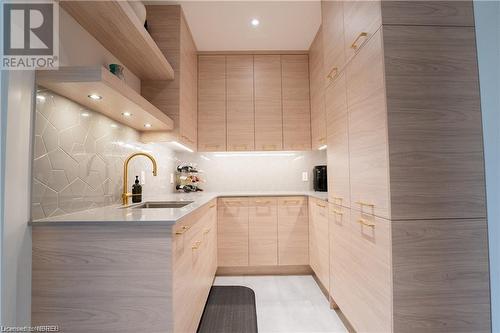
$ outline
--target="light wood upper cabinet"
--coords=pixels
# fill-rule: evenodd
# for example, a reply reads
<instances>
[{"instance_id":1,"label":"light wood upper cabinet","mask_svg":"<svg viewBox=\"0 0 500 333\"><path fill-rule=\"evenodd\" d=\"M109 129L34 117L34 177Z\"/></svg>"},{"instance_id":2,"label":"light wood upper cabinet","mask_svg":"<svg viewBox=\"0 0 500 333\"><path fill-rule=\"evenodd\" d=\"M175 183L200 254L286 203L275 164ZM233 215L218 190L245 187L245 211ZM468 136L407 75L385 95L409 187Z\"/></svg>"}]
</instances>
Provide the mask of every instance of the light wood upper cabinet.
<instances>
[{"instance_id":1,"label":"light wood upper cabinet","mask_svg":"<svg viewBox=\"0 0 500 333\"><path fill-rule=\"evenodd\" d=\"M347 207L351 207L350 196L349 146L349 137L348 133L349 127L347 107L346 80L343 72L333 84L327 88L325 98L327 109L327 144L328 186L329 202Z\"/></svg>"},{"instance_id":2,"label":"light wood upper cabinet","mask_svg":"<svg viewBox=\"0 0 500 333\"><path fill-rule=\"evenodd\" d=\"M142 80L141 85L141 94L174 121L174 132L162 133L169 141L176 140L195 150L197 149L197 85L197 51L180 5L159 5L152 8L148 5L148 24L149 32L163 54L168 55L175 73L173 81L150 81Z\"/></svg>"},{"instance_id":3,"label":"light wood upper cabinet","mask_svg":"<svg viewBox=\"0 0 500 333\"><path fill-rule=\"evenodd\" d=\"M227 118L227 150L231 151L254 150L255 133L254 122L254 98L253 59L253 55L227 55L226 60Z\"/></svg>"},{"instance_id":4,"label":"light wood upper cabinet","mask_svg":"<svg viewBox=\"0 0 500 333\"><path fill-rule=\"evenodd\" d=\"M200 55L198 58L198 151L226 151L226 76L225 72L226 60L225 56L215 55Z\"/></svg>"},{"instance_id":5,"label":"light wood upper cabinet","mask_svg":"<svg viewBox=\"0 0 500 333\"><path fill-rule=\"evenodd\" d=\"M324 92L323 59L323 51L322 28L320 27L309 51L309 69L310 81L311 133L312 149L317 149L326 144L326 122L325 107Z\"/></svg>"},{"instance_id":6,"label":"light wood upper cabinet","mask_svg":"<svg viewBox=\"0 0 500 333\"><path fill-rule=\"evenodd\" d=\"M323 79L328 86L342 70L345 64L344 35L344 24L343 1L321 1L322 17L323 55L324 66Z\"/></svg>"},{"instance_id":7,"label":"light wood upper cabinet","mask_svg":"<svg viewBox=\"0 0 500 333\"><path fill-rule=\"evenodd\" d=\"M277 199L274 197L249 198L249 266L278 265L278 226Z\"/></svg>"},{"instance_id":8,"label":"light wood upper cabinet","mask_svg":"<svg viewBox=\"0 0 500 333\"><path fill-rule=\"evenodd\" d=\"M307 150L311 148L310 106L309 93L309 80L308 55L282 55L282 85L283 107L283 145L285 150Z\"/></svg>"},{"instance_id":9,"label":"light wood upper cabinet","mask_svg":"<svg viewBox=\"0 0 500 333\"><path fill-rule=\"evenodd\" d=\"M363 48L346 68L347 90L347 101L349 117L349 155L351 199L351 206L371 214L390 219L389 194L389 182L387 128L386 95L384 77L384 62L383 58L381 32L379 31Z\"/></svg>"},{"instance_id":10,"label":"light wood upper cabinet","mask_svg":"<svg viewBox=\"0 0 500 333\"><path fill-rule=\"evenodd\" d=\"M307 197L286 197L278 199L278 261L279 265L309 265L309 225Z\"/></svg>"},{"instance_id":11,"label":"light wood upper cabinet","mask_svg":"<svg viewBox=\"0 0 500 333\"><path fill-rule=\"evenodd\" d=\"M283 147L283 122L281 93L281 59L280 55L255 55L254 58L255 116L255 150L261 151L266 150L281 150Z\"/></svg>"},{"instance_id":12,"label":"light wood upper cabinet","mask_svg":"<svg viewBox=\"0 0 500 333\"><path fill-rule=\"evenodd\" d=\"M328 213L328 203L325 201L313 198L309 198L309 237L310 263L311 267L320 281L327 290L329 289L329 236Z\"/></svg>"},{"instance_id":13,"label":"light wood upper cabinet","mask_svg":"<svg viewBox=\"0 0 500 333\"><path fill-rule=\"evenodd\" d=\"M369 39L372 38L375 33L380 27L382 23L381 16L381 5L380 1L373 0L375 1L343 1L344 25L344 36L345 54L347 60L354 56Z\"/></svg>"},{"instance_id":14,"label":"light wood upper cabinet","mask_svg":"<svg viewBox=\"0 0 500 333\"><path fill-rule=\"evenodd\" d=\"M220 198L218 201L218 225L217 229L218 249L218 266L226 267L237 266L248 266L249 262L249 228L248 221L249 217L248 198Z\"/></svg>"}]
</instances>

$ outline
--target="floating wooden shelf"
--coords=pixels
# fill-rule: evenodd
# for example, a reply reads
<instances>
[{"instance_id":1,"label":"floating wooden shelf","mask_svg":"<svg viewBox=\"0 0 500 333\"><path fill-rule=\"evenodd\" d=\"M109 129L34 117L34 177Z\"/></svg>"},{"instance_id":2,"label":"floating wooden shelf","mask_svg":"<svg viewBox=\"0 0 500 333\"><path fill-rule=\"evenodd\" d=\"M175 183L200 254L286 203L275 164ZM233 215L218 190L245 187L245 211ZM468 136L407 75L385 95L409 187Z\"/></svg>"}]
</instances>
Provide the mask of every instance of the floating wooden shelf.
<instances>
[{"instance_id":1,"label":"floating wooden shelf","mask_svg":"<svg viewBox=\"0 0 500 333\"><path fill-rule=\"evenodd\" d=\"M172 130L174 126L172 119L162 112L124 82L110 72L106 68L99 66L92 67L60 67L59 70L47 70L37 71L37 84L79 103L90 109L100 112L115 120L139 131L159 131ZM95 94L103 98L99 100L93 100L87 96ZM129 118L122 115L125 111L132 114ZM151 124L150 129L143 126L147 123Z\"/></svg>"},{"instance_id":2,"label":"floating wooden shelf","mask_svg":"<svg viewBox=\"0 0 500 333\"><path fill-rule=\"evenodd\" d=\"M126 1L60 1L60 6L65 10L85 29L93 36L107 49L114 55L130 70L143 80L173 80L174 72L171 66L130 6Z\"/></svg>"}]
</instances>

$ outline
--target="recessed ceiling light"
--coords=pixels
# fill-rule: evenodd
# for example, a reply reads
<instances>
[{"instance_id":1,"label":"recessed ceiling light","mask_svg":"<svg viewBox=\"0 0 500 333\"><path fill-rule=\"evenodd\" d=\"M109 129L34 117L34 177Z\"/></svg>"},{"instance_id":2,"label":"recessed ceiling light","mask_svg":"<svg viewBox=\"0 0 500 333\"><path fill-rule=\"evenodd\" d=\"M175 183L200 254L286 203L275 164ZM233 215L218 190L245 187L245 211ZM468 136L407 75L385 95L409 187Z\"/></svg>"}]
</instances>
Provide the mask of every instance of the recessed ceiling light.
<instances>
[{"instance_id":1,"label":"recessed ceiling light","mask_svg":"<svg viewBox=\"0 0 500 333\"><path fill-rule=\"evenodd\" d=\"M46 100L46 97L42 95L38 95L38 93L36 96L37 100L44 101Z\"/></svg>"},{"instance_id":2,"label":"recessed ceiling light","mask_svg":"<svg viewBox=\"0 0 500 333\"><path fill-rule=\"evenodd\" d=\"M149 123L147 123L143 125L145 126L143 127L147 128L151 128L153 126Z\"/></svg>"},{"instance_id":3,"label":"recessed ceiling light","mask_svg":"<svg viewBox=\"0 0 500 333\"><path fill-rule=\"evenodd\" d=\"M255 18L251 20L251 22L252 26L256 27L257 26L261 23L260 22L258 19Z\"/></svg>"},{"instance_id":4,"label":"recessed ceiling light","mask_svg":"<svg viewBox=\"0 0 500 333\"><path fill-rule=\"evenodd\" d=\"M114 124L109 125L113 128L117 128L119 126L117 125L113 123Z\"/></svg>"},{"instance_id":5,"label":"recessed ceiling light","mask_svg":"<svg viewBox=\"0 0 500 333\"><path fill-rule=\"evenodd\" d=\"M92 94L88 95L89 98L95 100L101 100L102 98L102 96L95 94Z\"/></svg>"},{"instance_id":6,"label":"recessed ceiling light","mask_svg":"<svg viewBox=\"0 0 500 333\"><path fill-rule=\"evenodd\" d=\"M91 115L89 113L85 112L81 113L81 116L84 117L88 117Z\"/></svg>"},{"instance_id":7,"label":"recessed ceiling light","mask_svg":"<svg viewBox=\"0 0 500 333\"><path fill-rule=\"evenodd\" d=\"M123 112L122 115L126 117L130 117L132 114L129 112Z\"/></svg>"}]
</instances>

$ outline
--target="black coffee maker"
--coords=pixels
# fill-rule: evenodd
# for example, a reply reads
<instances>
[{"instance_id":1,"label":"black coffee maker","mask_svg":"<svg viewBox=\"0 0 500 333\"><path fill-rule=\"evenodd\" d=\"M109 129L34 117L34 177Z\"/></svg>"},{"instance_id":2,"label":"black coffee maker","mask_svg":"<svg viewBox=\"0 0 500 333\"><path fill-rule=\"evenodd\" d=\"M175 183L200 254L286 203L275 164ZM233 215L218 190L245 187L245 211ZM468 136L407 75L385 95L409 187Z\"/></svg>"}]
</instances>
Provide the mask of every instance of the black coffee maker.
<instances>
[{"instance_id":1,"label":"black coffee maker","mask_svg":"<svg viewBox=\"0 0 500 333\"><path fill-rule=\"evenodd\" d=\"M325 165L318 165L320 166L315 166L313 170L313 179L314 191L325 192L327 192L327 166Z\"/></svg>"}]
</instances>

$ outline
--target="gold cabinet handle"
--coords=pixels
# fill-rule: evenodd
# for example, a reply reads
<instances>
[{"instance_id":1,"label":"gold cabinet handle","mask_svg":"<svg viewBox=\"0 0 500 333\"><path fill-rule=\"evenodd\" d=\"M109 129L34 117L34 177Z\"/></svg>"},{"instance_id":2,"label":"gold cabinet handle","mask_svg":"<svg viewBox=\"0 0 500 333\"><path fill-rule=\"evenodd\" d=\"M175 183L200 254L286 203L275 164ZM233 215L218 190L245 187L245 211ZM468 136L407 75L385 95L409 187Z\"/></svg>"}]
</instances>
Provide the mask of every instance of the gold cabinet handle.
<instances>
[{"instance_id":1,"label":"gold cabinet handle","mask_svg":"<svg viewBox=\"0 0 500 333\"><path fill-rule=\"evenodd\" d=\"M333 203L337 205L342 205L343 198L339 197L333 197Z\"/></svg>"},{"instance_id":2,"label":"gold cabinet handle","mask_svg":"<svg viewBox=\"0 0 500 333\"><path fill-rule=\"evenodd\" d=\"M175 234L177 235L181 235L185 233L186 231L190 229L190 227L186 226L182 226L180 231L176 231Z\"/></svg>"},{"instance_id":3,"label":"gold cabinet handle","mask_svg":"<svg viewBox=\"0 0 500 333\"><path fill-rule=\"evenodd\" d=\"M210 227L209 229L205 230L203 234L205 235L209 233L210 233L211 229Z\"/></svg>"},{"instance_id":4,"label":"gold cabinet handle","mask_svg":"<svg viewBox=\"0 0 500 333\"><path fill-rule=\"evenodd\" d=\"M269 149L267 150L275 150L277 147L277 145L273 144L264 144L263 146L262 144L263 150Z\"/></svg>"},{"instance_id":5,"label":"gold cabinet handle","mask_svg":"<svg viewBox=\"0 0 500 333\"><path fill-rule=\"evenodd\" d=\"M375 228L375 224L364 219L359 219L356 221L362 225L373 228Z\"/></svg>"},{"instance_id":6,"label":"gold cabinet handle","mask_svg":"<svg viewBox=\"0 0 500 333\"><path fill-rule=\"evenodd\" d=\"M216 206L216 204L212 204L208 207L211 208L217 207Z\"/></svg>"},{"instance_id":7,"label":"gold cabinet handle","mask_svg":"<svg viewBox=\"0 0 500 333\"><path fill-rule=\"evenodd\" d=\"M287 204L298 204L301 202L298 200L285 200L284 203Z\"/></svg>"},{"instance_id":8,"label":"gold cabinet handle","mask_svg":"<svg viewBox=\"0 0 500 333\"><path fill-rule=\"evenodd\" d=\"M218 148L222 145L216 144L204 144L204 146L208 148L209 147Z\"/></svg>"},{"instance_id":9,"label":"gold cabinet handle","mask_svg":"<svg viewBox=\"0 0 500 333\"><path fill-rule=\"evenodd\" d=\"M334 209L333 212L334 214L342 216L343 214L340 210Z\"/></svg>"},{"instance_id":10,"label":"gold cabinet handle","mask_svg":"<svg viewBox=\"0 0 500 333\"><path fill-rule=\"evenodd\" d=\"M258 200L254 202L257 204L269 204L272 202L270 201L260 201Z\"/></svg>"},{"instance_id":11,"label":"gold cabinet handle","mask_svg":"<svg viewBox=\"0 0 500 333\"><path fill-rule=\"evenodd\" d=\"M327 79L332 80L338 75L338 67L334 66L336 67L333 67L329 73L328 72Z\"/></svg>"},{"instance_id":12,"label":"gold cabinet handle","mask_svg":"<svg viewBox=\"0 0 500 333\"><path fill-rule=\"evenodd\" d=\"M323 205L317 202L316 201L316 205L322 208L326 208L326 205Z\"/></svg>"},{"instance_id":13,"label":"gold cabinet handle","mask_svg":"<svg viewBox=\"0 0 500 333\"><path fill-rule=\"evenodd\" d=\"M199 249L200 246L202 242L200 241L198 241L194 243L192 247L192 250L196 250Z\"/></svg>"},{"instance_id":14,"label":"gold cabinet handle","mask_svg":"<svg viewBox=\"0 0 500 333\"><path fill-rule=\"evenodd\" d=\"M243 150L247 150L248 148L247 149L248 145L246 144L242 144L240 145L232 145L230 146L234 149L242 148Z\"/></svg>"},{"instance_id":15,"label":"gold cabinet handle","mask_svg":"<svg viewBox=\"0 0 500 333\"><path fill-rule=\"evenodd\" d=\"M320 144L321 143L325 143L326 141L326 137L322 137L320 138L319 139Z\"/></svg>"},{"instance_id":16,"label":"gold cabinet handle","mask_svg":"<svg viewBox=\"0 0 500 333\"><path fill-rule=\"evenodd\" d=\"M357 45L358 40L363 37L367 37L368 35L368 33L366 32L361 32L356 38L353 43L352 42L351 48L355 50L359 49L359 48L362 44L361 45Z\"/></svg>"},{"instance_id":17,"label":"gold cabinet handle","mask_svg":"<svg viewBox=\"0 0 500 333\"><path fill-rule=\"evenodd\" d=\"M361 206L365 206L374 208L376 206L373 204L361 201L358 201L355 203Z\"/></svg>"}]
</instances>

